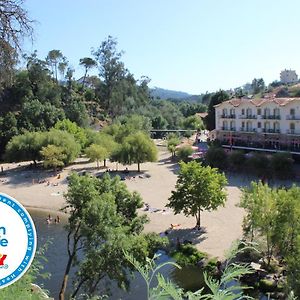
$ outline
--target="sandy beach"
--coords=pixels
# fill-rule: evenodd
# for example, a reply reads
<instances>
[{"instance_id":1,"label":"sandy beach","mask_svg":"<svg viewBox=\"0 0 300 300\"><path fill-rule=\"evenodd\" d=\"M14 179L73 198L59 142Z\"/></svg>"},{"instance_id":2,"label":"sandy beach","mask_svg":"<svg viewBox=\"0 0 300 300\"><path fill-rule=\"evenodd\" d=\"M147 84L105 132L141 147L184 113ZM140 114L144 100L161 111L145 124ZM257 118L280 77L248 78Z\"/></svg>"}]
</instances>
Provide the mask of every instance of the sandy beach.
<instances>
[{"instance_id":1,"label":"sandy beach","mask_svg":"<svg viewBox=\"0 0 300 300\"><path fill-rule=\"evenodd\" d=\"M155 163L146 163L141 165L143 179L136 174L137 165L128 166L131 178L124 181L131 191L138 191L141 195L145 203L149 204L150 210L145 212L142 208L139 213L146 213L151 221L145 227L145 231L160 233L165 231L170 228L171 224L181 224L169 233L171 241L176 242L178 236L182 240L188 240L193 242L199 250L207 252L212 256L223 258L225 252L234 240L241 238L242 234L242 230L241 226L244 213L242 209L236 206L239 200L241 194L239 186L244 184L238 179L230 180L227 189L228 197L225 207L221 207L216 211L202 213L201 221L203 230L199 231L193 229L195 225L195 217L186 217L182 214L174 215L172 210L165 208L166 205L177 180L178 164L173 162L170 158L170 153L163 147L159 147L159 161ZM67 191L67 183L66 176L73 170L80 171L85 170L93 172L98 172L95 168L96 164L87 162L81 158L77 163L67 167L60 174L60 178L53 176L53 172L41 170L37 170L25 168L30 163L12 164L2 164L5 174L0 177L0 191L14 197L26 207L32 207L55 212L59 210L64 206L63 193ZM123 170L125 167L115 163L108 163L108 168Z\"/></svg>"}]
</instances>

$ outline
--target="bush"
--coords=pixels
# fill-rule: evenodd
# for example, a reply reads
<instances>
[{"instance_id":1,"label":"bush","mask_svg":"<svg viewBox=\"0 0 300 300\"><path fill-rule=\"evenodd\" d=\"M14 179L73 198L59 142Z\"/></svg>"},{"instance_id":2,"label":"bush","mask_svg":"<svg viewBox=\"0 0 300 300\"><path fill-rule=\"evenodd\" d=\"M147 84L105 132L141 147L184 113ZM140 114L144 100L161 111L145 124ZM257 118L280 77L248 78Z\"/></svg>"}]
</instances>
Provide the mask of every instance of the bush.
<instances>
[{"instance_id":1,"label":"bush","mask_svg":"<svg viewBox=\"0 0 300 300\"><path fill-rule=\"evenodd\" d=\"M221 169L225 169L227 165L227 155L223 148L221 147L210 147L206 153L205 158L206 163L212 167L218 168Z\"/></svg>"},{"instance_id":2,"label":"bush","mask_svg":"<svg viewBox=\"0 0 300 300\"><path fill-rule=\"evenodd\" d=\"M204 269L206 269L204 270L210 274L214 273L216 271L218 260L217 258L211 258L207 263Z\"/></svg>"},{"instance_id":3,"label":"bush","mask_svg":"<svg viewBox=\"0 0 300 300\"><path fill-rule=\"evenodd\" d=\"M187 144L187 146L183 146L179 148L176 152L179 159L185 162L187 162L189 160L189 156L193 153L193 150L190 145L189 147Z\"/></svg>"},{"instance_id":4,"label":"bush","mask_svg":"<svg viewBox=\"0 0 300 300\"><path fill-rule=\"evenodd\" d=\"M255 153L248 159L247 164L248 166L257 176L261 177L265 177L263 176L270 177L268 176L270 173L270 162L268 158L265 154L259 153Z\"/></svg>"},{"instance_id":5,"label":"bush","mask_svg":"<svg viewBox=\"0 0 300 300\"><path fill-rule=\"evenodd\" d=\"M275 153L271 158L271 167L276 176L280 178L287 178L292 176L292 170L293 162L294 162L291 155L288 153Z\"/></svg>"},{"instance_id":6,"label":"bush","mask_svg":"<svg viewBox=\"0 0 300 300\"><path fill-rule=\"evenodd\" d=\"M276 289L276 284L274 284L274 281L269 280L265 279L261 279L259 283L260 290L265 293L270 292L274 292Z\"/></svg>"},{"instance_id":7,"label":"bush","mask_svg":"<svg viewBox=\"0 0 300 300\"><path fill-rule=\"evenodd\" d=\"M178 250L173 251L171 254L172 256L180 266L195 265L200 261L205 258L207 258L207 254L199 251L192 245L188 244L186 245L181 245Z\"/></svg>"},{"instance_id":8,"label":"bush","mask_svg":"<svg viewBox=\"0 0 300 300\"><path fill-rule=\"evenodd\" d=\"M243 151L233 151L229 153L228 157L228 161L231 167L238 170L239 169L240 169L244 166L245 162L245 155Z\"/></svg>"}]
</instances>

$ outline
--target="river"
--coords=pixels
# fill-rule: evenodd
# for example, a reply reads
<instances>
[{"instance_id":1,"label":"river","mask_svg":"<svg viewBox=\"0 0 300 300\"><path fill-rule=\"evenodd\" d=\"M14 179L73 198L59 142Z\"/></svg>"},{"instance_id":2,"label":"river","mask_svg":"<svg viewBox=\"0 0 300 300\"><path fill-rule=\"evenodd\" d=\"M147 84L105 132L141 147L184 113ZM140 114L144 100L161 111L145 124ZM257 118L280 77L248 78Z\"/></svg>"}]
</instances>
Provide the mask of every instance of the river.
<instances>
[{"instance_id":1,"label":"river","mask_svg":"<svg viewBox=\"0 0 300 300\"><path fill-rule=\"evenodd\" d=\"M49 272L51 275L50 279L39 278L37 282L50 292L50 296L57 299L67 261L67 254L66 233L64 226L66 223L67 219L62 216L60 224L47 224L45 219L49 216L47 212L34 210L29 210L36 226L38 238L38 247L44 245L48 240L52 240L45 255L48 261L44 263L44 272ZM164 276L170 278L181 287L191 290L197 290L202 286L203 282L202 271L198 268L183 268L182 270L178 270L171 266L167 266L160 270ZM118 299L131 300L136 299L141 300L146 299L146 285L138 273L135 278L131 280L130 288L129 292L119 289L114 282L111 282L113 288L109 299ZM159 262L164 262L170 260L169 256L163 253L160 257ZM57 216L53 215L51 216L54 218ZM69 283L71 286L71 279Z\"/></svg>"}]
</instances>

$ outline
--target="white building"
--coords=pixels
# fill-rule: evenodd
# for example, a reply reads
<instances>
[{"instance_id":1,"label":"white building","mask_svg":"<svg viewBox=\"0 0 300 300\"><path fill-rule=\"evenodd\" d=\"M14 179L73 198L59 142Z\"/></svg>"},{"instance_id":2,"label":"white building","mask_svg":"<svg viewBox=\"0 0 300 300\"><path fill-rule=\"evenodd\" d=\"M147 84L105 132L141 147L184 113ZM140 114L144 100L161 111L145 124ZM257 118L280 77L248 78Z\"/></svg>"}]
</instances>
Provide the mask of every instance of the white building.
<instances>
[{"instance_id":1,"label":"white building","mask_svg":"<svg viewBox=\"0 0 300 300\"><path fill-rule=\"evenodd\" d=\"M224 145L229 145L232 147L242 147L259 148L297 152L300 152L300 98L277 98L267 99L231 99L215 106L216 122L216 129L211 134L211 139L218 140Z\"/></svg>"},{"instance_id":2,"label":"white building","mask_svg":"<svg viewBox=\"0 0 300 300\"><path fill-rule=\"evenodd\" d=\"M284 69L286 70L281 71L280 76L280 81L285 84L292 83L294 83L298 81L298 75L297 75L295 70L288 70Z\"/></svg>"}]
</instances>

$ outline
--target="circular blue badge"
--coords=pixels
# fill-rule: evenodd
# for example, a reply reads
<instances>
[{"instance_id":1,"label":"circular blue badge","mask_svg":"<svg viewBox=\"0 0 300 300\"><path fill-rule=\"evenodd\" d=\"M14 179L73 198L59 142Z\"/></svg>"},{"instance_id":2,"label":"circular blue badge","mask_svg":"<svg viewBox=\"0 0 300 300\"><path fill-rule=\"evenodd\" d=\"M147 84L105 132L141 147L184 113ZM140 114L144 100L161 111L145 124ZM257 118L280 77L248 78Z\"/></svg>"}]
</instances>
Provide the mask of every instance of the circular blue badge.
<instances>
[{"instance_id":1,"label":"circular blue badge","mask_svg":"<svg viewBox=\"0 0 300 300\"><path fill-rule=\"evenodd\" d=\"M0 288L3 288L13 283L22 277L26 273L32 262L36 252L37 240L36 230L31 217L25 208L15 199L5 194L0 193Z\"/></svg>"}]
</instances>

